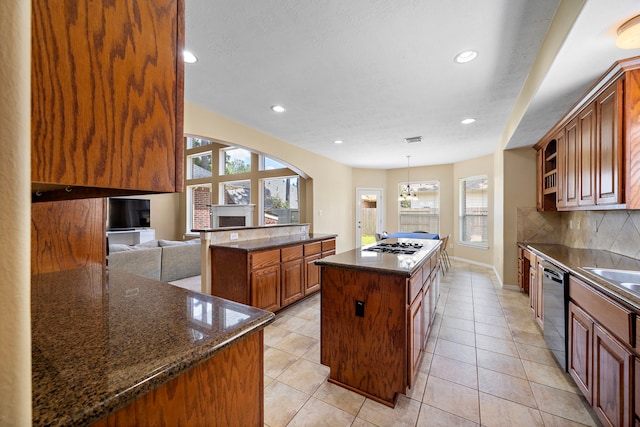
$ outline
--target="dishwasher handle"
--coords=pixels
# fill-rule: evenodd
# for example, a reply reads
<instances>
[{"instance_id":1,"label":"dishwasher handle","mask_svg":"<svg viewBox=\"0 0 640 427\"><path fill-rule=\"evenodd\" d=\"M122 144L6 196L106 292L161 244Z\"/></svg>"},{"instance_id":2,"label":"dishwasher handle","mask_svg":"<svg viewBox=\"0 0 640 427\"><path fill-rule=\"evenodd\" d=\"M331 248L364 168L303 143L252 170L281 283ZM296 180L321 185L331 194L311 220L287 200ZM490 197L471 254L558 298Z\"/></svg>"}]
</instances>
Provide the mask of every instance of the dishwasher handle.
<instances>
[{"instance_id":1,"label":"dishwasher handle","mask_svg":"<svg viewBox=\"0 0 640 427\"><path fill-rule=\"evenodd\" d=\"M544 267L543 270L543 275L548 279L561 284L565 281L564 280L563 274L557 271Z\"/></svg>"}]
</instances>

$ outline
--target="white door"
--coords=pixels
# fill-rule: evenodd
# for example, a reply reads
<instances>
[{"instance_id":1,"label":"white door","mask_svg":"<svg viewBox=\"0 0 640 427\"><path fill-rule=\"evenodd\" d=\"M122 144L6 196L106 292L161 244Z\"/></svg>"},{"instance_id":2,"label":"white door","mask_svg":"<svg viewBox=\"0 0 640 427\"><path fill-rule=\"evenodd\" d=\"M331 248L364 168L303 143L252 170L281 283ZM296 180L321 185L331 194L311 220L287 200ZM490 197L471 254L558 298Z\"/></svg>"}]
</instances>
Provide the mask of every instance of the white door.
<instances>
[{"instance_id":1,"label":"white door","mask_svg":"<svg viewBox=\"0 0 640 427\"><path fill-rule=\"evenodd\" d=\"M382 189L362 188L357 188L356 201L356 246L359 247L375 242L375 232L383 232L383 214L384 210Z\"/></svg>"}]
</instances>

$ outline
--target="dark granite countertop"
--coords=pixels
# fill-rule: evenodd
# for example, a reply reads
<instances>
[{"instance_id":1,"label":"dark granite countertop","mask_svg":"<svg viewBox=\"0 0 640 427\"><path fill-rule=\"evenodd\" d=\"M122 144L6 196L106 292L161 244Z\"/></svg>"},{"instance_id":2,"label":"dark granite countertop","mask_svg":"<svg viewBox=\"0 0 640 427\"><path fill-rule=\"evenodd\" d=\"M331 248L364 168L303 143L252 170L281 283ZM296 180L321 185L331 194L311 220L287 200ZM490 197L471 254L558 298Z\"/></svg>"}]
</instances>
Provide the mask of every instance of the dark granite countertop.
<instances>
[{"instance_id":1,"label":"dark granite countertop","mask_svg":"<svg viewBox=\"0 0 640 427\"><path fill-rule=\"evenodd\" d=\"M335 234L317 234L312 233L308 234L298 234L260 239L255 239L229 242L225 243L211 244L210 247L219 247L230 248L249 252L252 251L262 250L297 244L311 243L316 241L320 241L337 237Z\"/></svg>"},{"instance_id":2,"label":"dark granite countertop","mask_svg":"<svg viewBox=\"0 0 640 427\"><path fill-rule=\"evenodd\" d=\"M531 243L519 243L524 247L545 258L602 291L613 298L640 312L640 296L612 283L608 282L589 272L579 267L594 267L627 270L640 270L640 260L628 257L604 250L570 248L562 245Z\"/></svg>"},{"instance_id":3,"label":"dark granite countertop","mask_svg":"<svg viewBox=\"0 0 640 427\"><path fill-rule=\"evenodd\" d=\"M398 239L385 239L385 242L393 243L397 241L407 243L418 242L424 245L422 249L411 255L400 255L368 251L364 250L366 247L355 249L338 254L326 257L315 261L316 264L322 266L334 266L351 269L373 271L378 271L382 273L402 275L408 277L412 276L428 257L440 247L441 240L431 240L400 238Z\"/></svg>"},{"instance_id":4,"label":"dark granite countertop","mask_svg":"<svg viewBox=\"0 0 640 427\"><path fill-rule=\"evenodd\" d=\"M101 266L41 274L32 277L32 344L33 426L87 425L136 399L226 348L242 336L258 331L275 319L273 313L116 270L107 271Z\"/></svg>"}]
</instances>

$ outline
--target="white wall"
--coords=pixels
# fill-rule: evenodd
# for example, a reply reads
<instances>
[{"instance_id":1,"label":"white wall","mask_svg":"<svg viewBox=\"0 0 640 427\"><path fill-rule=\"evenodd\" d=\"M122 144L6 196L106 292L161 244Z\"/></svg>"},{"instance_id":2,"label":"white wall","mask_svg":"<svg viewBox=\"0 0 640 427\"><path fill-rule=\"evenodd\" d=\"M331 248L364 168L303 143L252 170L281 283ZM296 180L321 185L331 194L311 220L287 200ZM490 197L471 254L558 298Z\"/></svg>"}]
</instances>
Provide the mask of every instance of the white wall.
<instances>
[{"instance_id":1,"label":"white wall","mask_svg":"<svg viewBox=\"0 0 640 427\"><path fill-rule=\"evenodd\" d=\"M31 144L30 119L31 3L25 0L2 0L0 4L0 49L3 59L0 63L0 81L2 85L2 95L0 99L0 193L3 199L0 205L0 224L4 225L0 240L0 356L0 426L30 426L32 418L31 409L31 338L30 297L30 193L30 148Z\"/></svg>"}]
</instances>

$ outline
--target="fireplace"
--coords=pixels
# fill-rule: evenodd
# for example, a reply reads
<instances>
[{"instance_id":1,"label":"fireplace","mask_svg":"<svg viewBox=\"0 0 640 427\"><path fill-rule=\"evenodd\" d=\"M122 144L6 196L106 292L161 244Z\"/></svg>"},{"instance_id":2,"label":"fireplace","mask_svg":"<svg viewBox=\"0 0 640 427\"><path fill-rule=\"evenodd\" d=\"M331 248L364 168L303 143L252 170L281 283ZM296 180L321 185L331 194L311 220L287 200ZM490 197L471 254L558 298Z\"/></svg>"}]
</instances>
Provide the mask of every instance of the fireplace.
<instances>
[{"instance_id":1,"label":"fireplace","mask_svg":"<svg viewBox=\"0 0 640 427\"><path fill-rule=\"evenodd\" d=\"M252 204L248 205L211 205L212 219L212 228L236 227L249 226L253 226L253 214L255 205Z\"/></svg>"}]
</instances>

